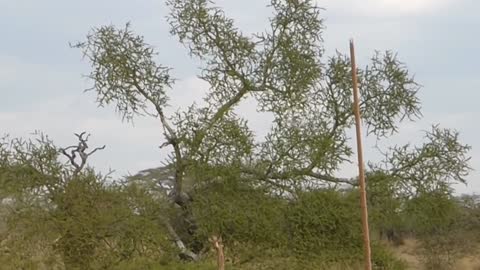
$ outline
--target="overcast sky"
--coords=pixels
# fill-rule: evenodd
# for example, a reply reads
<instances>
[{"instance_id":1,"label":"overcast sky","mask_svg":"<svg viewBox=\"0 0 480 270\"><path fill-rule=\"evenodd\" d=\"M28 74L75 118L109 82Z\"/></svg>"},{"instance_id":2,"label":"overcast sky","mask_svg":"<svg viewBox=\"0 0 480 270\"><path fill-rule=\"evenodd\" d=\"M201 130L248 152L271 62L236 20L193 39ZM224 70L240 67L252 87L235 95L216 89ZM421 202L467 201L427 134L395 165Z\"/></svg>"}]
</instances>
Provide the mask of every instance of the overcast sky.
<instances>
[{"instance_id":1,"label":"overcast sky","mask_svg":"<svg viewBox=\"0 0 480 270\"><path fill-rule=\"evenodd\" d=\"M89 68L78 50L69 48L68 43L83 40L90 27L111 24L121 26L130 21L134 30L145 36L146 41L155 46L159 53L158 62L174 68L173 74L179 81L171 91L173 108L187 105L194 99L199 99L207 86L196 78L198 64L189 59L185 49L171 36L165 18L167 11L162 0L88 0L76 1L54 0L0 0L0 134L25 137L34 130L43 130L61 147L76 142L72 132L86 131L92 134L91 145L107 144L107 148L93 157L90 163L104 172L109 168L116 169L116 175L122 175L158 165L166 155L156 147L161 144L161 130L156 119L137 119L134 125L122 123L112 108L96 108L94 93L82 93L90 84L81 74L88 74ZM480 58L474 50L479 48L480 0L318 0L319 6L326 8L323 13L326 28L324 36L327 55L339 51L348 52L348 39L355 38L358 65L365 65L375 49L396 51L423 87L420 94L423 104L424 119L402 125L402 133L389 140L389 144L421 142L421 132L435 123L460 131L462 141L472 146L472 165L475 170L470 174L468 186L457 186L458 192L480 192L480 142L474 138L480 135L480 128L476 121L480 116L480 81L478 63ZM270 13L265 0L216 0L246 33L264 30ZM243 104L240 110L247 115L253 128L261 135L269 123L268 117L255 117L250 104ZM365 159L379 159L372 149L374 140L367 140ZM340 175L349 177L354 176L356 167L352 164L342 168Z\"/></svg>"}]
</instances>

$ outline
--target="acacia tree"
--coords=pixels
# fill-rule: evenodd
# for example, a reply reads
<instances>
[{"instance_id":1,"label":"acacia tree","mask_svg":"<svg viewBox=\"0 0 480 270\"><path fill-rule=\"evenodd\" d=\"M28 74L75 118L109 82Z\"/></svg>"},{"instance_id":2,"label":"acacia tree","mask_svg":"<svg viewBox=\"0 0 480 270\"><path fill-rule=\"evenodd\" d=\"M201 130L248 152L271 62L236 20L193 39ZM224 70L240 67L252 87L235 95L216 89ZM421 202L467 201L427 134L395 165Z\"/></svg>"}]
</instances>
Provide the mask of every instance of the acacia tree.
<instances>
[{"instance_id":1,"label":"acacia tree","mask_svg":"<svg viewBox=\"0 0 480 270\"><path fill-rule=\"evenodd\" d=\"M203 63L199 77L210 85L202 106L194 104L184 111L169 115L164 112L168 102L167 89L173 87L174 81L170 73L171 68L155 62L156 50L141 37L135 34L128 24L123 28L104 26L92 29L85 41L77 44L93 68L90 74L97 97L97 103L101 106L113 104L124 120L131 121L137 116L148 115L159 119L163 132L163 147L170 147L172 155L168 162L175 170L171 200L188 211L189 198L185 192L184 181L187 174L192 175L196 183L206 180L221 179L232 175L247 182L277 191L294 192L310 184L343 184L355 186L356 180L337 177L335 173L342 164L352 160L352 151L347 132L354 124L351 95L352 89L350 59L341 53L328 57L324 56L322 33L324 28L319 9L313 0L271 0L272 16L267 30L253 35L244 35L222 11L208 0L166 0L170 12L168 18L172 34L189 49L190 55ZM435 126L426 135L427 142L421 147L406 146L393 148L385 154L385 163L371 165L371 169L392 176L399 191L413 193L438 186L447 186L452 182L464 182L469 169L467 162L469 147L460 143L457 132ZM361 108L369 136L385 139L398 132L398 123L407 120L415 120L421 116L420 105L417 93L420 88L396 54L376 52L369 65L357 71L362 95ZM273 120L269 133L262 139L257 141L246 119L235 113L235 107L248 98L254 98L258 104L257 111L271 113ZM192 258L196 256L167 222L167 226L182 252Z\"/></svg>"}]
</instances>

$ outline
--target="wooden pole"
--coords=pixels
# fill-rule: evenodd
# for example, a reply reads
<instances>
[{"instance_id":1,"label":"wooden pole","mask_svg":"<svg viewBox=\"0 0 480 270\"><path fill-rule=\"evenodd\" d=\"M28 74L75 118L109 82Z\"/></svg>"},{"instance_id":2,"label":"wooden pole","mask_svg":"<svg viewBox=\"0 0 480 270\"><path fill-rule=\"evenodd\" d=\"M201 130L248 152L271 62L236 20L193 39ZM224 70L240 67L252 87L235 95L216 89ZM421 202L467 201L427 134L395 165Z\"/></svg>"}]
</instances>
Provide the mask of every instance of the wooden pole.
<instances>
[{"instance_id":1,"label":"wooden pole","mask_svg":"<svg viewBox=\"0 0 480 270\"><path fill-rule=\"evenodd\" d=\"M354 110L356 126L357 150L358 157L359 179L360 193L362 216L362 224L364 243L364 262L365 270L372 270L371 259L370 236L369 234L368 215L366 191L364 168L363 154L363 150L361 134L361 121L360 112L358 84L357 79L357 71L355 59L355 54L353 38L350 41L350 52L351 60L352 76L353 86L354 106Z\"/></svg>"}]
</instances>

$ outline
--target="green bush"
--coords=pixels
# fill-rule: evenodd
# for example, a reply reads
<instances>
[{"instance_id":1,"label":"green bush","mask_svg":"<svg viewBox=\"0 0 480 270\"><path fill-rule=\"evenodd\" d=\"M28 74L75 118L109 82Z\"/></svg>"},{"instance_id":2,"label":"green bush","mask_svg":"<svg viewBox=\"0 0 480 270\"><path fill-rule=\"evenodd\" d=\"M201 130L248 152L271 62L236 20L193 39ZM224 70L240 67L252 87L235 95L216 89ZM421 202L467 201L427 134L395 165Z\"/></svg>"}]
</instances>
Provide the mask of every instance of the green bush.
<instances>
[{"instance_id":1,"label":"green bush","mask_svg":"<svg viewBox=\"0 0 480 270\"><path fill-rule=\"evenodd\" d=\"M320 255L326 259L331 260L356 260L361 257L362 251L362 235L358 193L343 193L332 190L321 190L319 191L307 192L300 194L298 200L292 202L286 215L289 228L288 232L290 239L290 247L299 254Z\"/></svg>"},{"instance_id":2,"label":"green bush","mask_svg":"<svg viewBox=\"0 0 480 270\"><path fill-rule=\"evenodd\" d=\"M193 212L199 228L197 232L199 237L204 240L213 234L218 234L222 236L225 243L233 245L237 242L247 243L252 242L260 246L274 248L284 245L285 239L284 229L285 225L284 211L286 203L282 200L266 194L263 190L250 187L244 185L233 179L232 181L212 184L206 188L197 192L194 198L193 208Z\"/></svg>"},{"instance_id":3,"label":"green bush","mask_svg":"<svg viewBox=\"0 0 480 270\"><path fill-rule=\"evenodd\" d=\"M395 257L395 256L389 249L389 248L384 245L380 244L376 242L372 242L371 248L372 250L372 264L374 270L402 270L407 269L407 264L403 261Z\"/></svg>"}]
</instances>

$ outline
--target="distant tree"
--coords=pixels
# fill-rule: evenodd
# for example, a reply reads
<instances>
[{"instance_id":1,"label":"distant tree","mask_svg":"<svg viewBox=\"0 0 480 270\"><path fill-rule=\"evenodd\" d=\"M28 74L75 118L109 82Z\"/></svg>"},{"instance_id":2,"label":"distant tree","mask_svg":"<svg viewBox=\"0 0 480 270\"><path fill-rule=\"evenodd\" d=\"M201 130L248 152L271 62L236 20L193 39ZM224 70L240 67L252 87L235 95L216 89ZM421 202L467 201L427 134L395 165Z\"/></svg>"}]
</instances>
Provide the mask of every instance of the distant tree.
<instances>
[{"instance_id":1,"label":"distant tree","mask_svg":"<svg viewBox=\"0 0 480 270\"><path fill-rule=\"evenodd\" d=\"M174 170L173 190L170 195L171 201L182 209L185 219L193 219L190 208L191 200L185 186L185 177L191 177L196 186L208 181L234 178L250 185L269 189L272 194L284 193L295 198L296 192L310 186L347 185L356 186L356 180L337 177L335 173L343 163L353 161L351 143L347 132L353 125L351 68L349 58L339 52L331 57L324 57L322 32L324 28L320 9L313 0L271 0L273 13L267 30L253 35L244 35L222 11L208 0L166 0L170 12L168 18L172 33L189 51L190 55L202 63L199 77L210 85L204 100L206 105L193 105L173 115L166 115L165 109L168 105L167 90L175 85L170 68L155 62L156 50L141 37L133 33L129 24L124 28L105 26L92 29L85 41L77 44L93 68L89 76L93 83L91 90L97 94L97 103L101 106L113 104L124 121L132 121L136 116L148 115L159 119L164 139L161 147L171 147L171 157L166 161ZM389 176L398 192L412 197L415 193L464 182L469 169L467 156L469 147L458 142L458 132L433 126L432 130L425 133L427 142L419 147L407 145L393 148L385 153L385 163L371 164L370 169ZM360 85L362 116L369 135L383 140L398 132L399 123L406 120L415 120L421 116L417 93L420 87L393 52L376 52L367 67L357 70ZM269 112L274 118L268 135L257 141L245 118L235 112L235 108L249 97L258 101L257 112ZM187 235L180 237L171 221L166 224L182 255L196 260L199 251L194 249Z\"/></svg>"}]
</instances>

